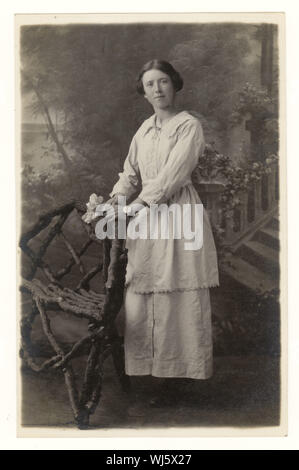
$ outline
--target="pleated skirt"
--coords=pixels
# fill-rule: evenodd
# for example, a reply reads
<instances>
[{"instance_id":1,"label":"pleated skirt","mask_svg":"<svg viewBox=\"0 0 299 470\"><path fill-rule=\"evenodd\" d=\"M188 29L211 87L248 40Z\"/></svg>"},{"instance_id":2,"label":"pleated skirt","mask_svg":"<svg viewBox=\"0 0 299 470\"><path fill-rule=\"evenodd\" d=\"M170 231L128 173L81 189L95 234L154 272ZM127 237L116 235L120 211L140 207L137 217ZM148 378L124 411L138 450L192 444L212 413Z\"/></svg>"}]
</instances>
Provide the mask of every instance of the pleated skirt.
<instances>
[{"instance_id":1,"label":"pleated skirt","mask_svg":"<svg viewBox=\"0 0 299 470\"><path fill-rule=\"evenodd\" d=\"M208 379L213 374L213 352L210 295L209 288L205 288L159 293L137 294L128 286L125 293L125 327L124 334L125 362L126 374L131 375L150 375L158 377L177 377L199 379Z\"/></svg>"}]
</instances>

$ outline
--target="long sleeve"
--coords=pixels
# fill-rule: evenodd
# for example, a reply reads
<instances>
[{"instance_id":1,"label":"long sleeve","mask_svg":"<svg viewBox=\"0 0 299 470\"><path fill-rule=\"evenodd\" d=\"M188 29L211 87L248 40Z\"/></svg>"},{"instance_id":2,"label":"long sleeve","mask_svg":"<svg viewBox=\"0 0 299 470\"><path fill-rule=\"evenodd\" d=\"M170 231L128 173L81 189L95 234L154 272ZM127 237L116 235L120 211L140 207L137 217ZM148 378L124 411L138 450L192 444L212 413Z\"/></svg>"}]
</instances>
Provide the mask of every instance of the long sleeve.
<instances>
[{"instance_id":1,"label":"long sleeve","mask_svg":"<svg viewBox=\"0 0 299 470\"><path fill-rule=\"evenodd\" d=\"M171 151L165 165L158 174L156 178L147 181L142 190L139 197L148 204L160 203L167 200L177 191L183 186L190 181L191 174L197 164L199 158L204 148L204 140L202 128L200 123L197 119L192 119L183 124L178 131L178 138L177 142Z\"/></svg>"},{"instance_id":2,"label":"long sleeve","mask_svg":"<svg viewBox=\"0 0 299 470\"><path fill-rule=\"evenodd\" d=\"M133 137L129 150L128 154L124 163L123 173L119 173L119 179L113 188L111 194L110 192L110 197L117 193L121 193L128 197L132 196L136 192L139 180L139 171L137 159L137 146L135 137Z\"/></svg>"}]
</instances>

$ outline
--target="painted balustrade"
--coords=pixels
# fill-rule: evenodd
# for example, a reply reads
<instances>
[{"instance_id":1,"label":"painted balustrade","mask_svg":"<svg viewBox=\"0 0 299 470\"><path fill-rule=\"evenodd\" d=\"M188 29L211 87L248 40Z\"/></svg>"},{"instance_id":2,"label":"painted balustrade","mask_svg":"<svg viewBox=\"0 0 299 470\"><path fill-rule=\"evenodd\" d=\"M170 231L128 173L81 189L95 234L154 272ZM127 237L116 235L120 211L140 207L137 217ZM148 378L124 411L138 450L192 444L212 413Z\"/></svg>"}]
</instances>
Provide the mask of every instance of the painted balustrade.
<instances>
[{"instance_id":1,"label":"painted balustrade","mask_svg":"<svg viewBox=\"0 0 299 470\"><path fill-rule=\"evenodd\" d=\"M271 213L277 208L279 197L279 168L276 162L269 165L269 173L264 174L263 176L250 184L247 191L238 191L235 195L241 202L233 209L226 212L225 217L223 214L223 206L221 200L221 195L225 188L225 183L217 181L203 181L197 184L196 187L203 204L209 215L210 220L213 226L218 226L224 229L224 242L229 245L235 244L244 236L260 224Z\"/></svg>"}]
</instances>

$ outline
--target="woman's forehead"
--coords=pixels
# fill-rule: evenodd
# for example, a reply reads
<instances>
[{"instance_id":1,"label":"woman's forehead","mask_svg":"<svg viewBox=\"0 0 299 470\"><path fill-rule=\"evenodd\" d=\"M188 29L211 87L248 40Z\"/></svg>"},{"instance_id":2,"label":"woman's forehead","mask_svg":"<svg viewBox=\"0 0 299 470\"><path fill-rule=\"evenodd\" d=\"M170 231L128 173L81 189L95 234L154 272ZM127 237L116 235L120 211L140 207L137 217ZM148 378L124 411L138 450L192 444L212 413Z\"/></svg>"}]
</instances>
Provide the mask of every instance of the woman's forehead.
<instances>
[{"instance_id":1,"label":"woman's forehead","mask_svg":"<svg viewBox=\"0 0 299 470\"><path fill-rule=\"evenodd\" d=\"M157 69L152 69L148 71L147 71L144 73L142 78L144 81L155 80L162 78L168 77L169 76L165 73Z\"/></svg>"}]
</instances>

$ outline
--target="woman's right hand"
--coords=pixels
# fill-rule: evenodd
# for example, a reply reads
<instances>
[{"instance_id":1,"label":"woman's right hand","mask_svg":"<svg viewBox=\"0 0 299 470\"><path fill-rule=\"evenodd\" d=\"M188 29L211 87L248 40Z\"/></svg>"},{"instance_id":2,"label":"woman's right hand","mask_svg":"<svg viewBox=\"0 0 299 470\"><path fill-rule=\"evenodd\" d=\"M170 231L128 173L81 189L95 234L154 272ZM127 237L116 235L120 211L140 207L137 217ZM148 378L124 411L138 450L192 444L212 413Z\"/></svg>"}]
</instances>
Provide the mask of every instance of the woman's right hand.
<instances>
[{"instance_id":1,"label":"woman's right hand","mask_svg":"<svg viewBox=\"0 0 299 470\"><path fill-rule=\"evenodd\" d=\"M120 205L126 205L125 200L124 201L125 196L123 195L124 194L118 193L114 195L103 204L108 205L109 205L113 207L114 210L117 210L117 206Z\"/></svg>"},{"instance_id":2,"label":"woman's right hand","mask_svg":"<svg viewBox=\"0 0 299 470\"><path fill-rule=\"evenodd\" d=\"M116 220L118 216L118 207L124 207L126 204L126 198L123 194L119 193L118 193L114 195L104 203L101 204L101 207L106 219L112 221L112 220Z\"/></svg>"}]
</instances>

